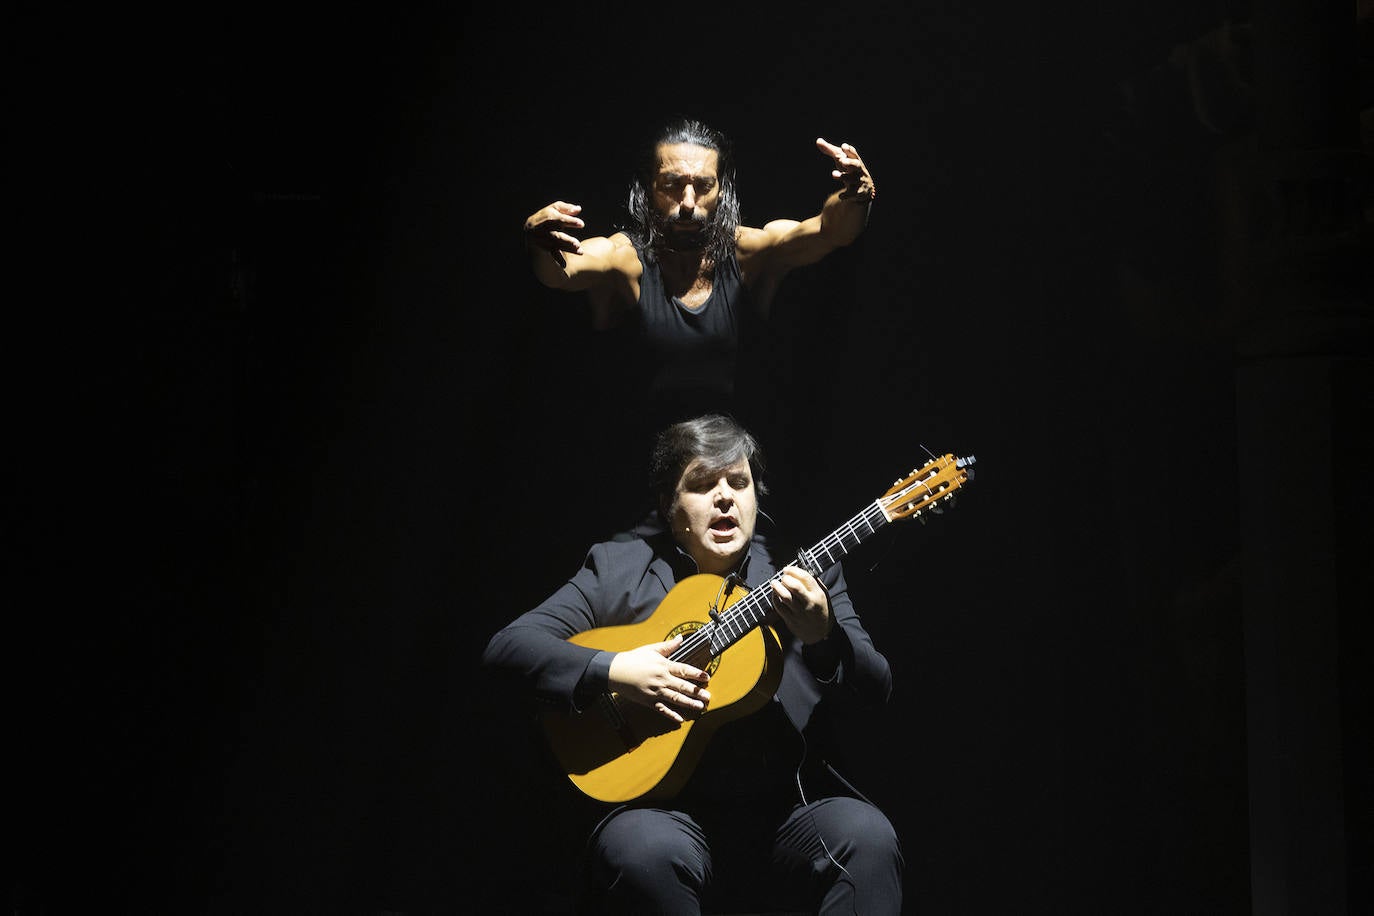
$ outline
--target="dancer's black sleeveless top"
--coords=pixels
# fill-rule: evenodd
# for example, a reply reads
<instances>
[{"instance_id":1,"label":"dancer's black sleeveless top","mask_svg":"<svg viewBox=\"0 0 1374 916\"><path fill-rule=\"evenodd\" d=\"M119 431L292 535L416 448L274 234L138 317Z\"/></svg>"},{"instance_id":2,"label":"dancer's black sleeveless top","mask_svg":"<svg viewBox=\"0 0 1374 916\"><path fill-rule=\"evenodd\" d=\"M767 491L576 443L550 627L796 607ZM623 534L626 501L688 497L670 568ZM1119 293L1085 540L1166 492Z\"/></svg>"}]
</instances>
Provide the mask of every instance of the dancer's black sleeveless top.
<instances>
[{"instance_id":1,"label":"dancer's black sleeveless top","mask_svg":"<svg viewBox=\"0 0 1374 916\"><path fill-rule=\"evenodd\" d=\"M647 406L652 416L648 422L660 426L713 410L730 412L734 409L741 335L751 306L734 253L716 266L712 293L696 310L666 293L657 261L639 250L642 269L639 303L639 333L644 360Z\"/></svg>"}]
</instances>

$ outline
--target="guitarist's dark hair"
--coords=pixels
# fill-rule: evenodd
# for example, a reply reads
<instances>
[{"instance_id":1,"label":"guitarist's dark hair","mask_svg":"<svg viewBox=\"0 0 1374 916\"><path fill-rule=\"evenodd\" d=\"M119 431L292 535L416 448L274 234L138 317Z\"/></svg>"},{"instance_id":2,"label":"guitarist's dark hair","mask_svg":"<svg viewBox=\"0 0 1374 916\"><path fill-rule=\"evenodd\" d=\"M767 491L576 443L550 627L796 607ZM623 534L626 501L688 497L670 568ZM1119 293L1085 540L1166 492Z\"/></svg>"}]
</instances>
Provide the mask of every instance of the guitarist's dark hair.
<instances>
[{"instance_id":1,"label":"guitarist's dark hair","mask_svg":"<svg viewBox=\"0 0 1374 916\"><path fill-rule=\"evenodd\" d=\"M695 460L700 459L708 471L723 471L743 458L748 460L756 494L761 497L768 493L764 477L766 466L762 448L754 436L729 415L713 413L678 422L666 428L656 436L650 462L650 484L657 504L666 517L683 471Z\"/></svg>"}]
</instances>

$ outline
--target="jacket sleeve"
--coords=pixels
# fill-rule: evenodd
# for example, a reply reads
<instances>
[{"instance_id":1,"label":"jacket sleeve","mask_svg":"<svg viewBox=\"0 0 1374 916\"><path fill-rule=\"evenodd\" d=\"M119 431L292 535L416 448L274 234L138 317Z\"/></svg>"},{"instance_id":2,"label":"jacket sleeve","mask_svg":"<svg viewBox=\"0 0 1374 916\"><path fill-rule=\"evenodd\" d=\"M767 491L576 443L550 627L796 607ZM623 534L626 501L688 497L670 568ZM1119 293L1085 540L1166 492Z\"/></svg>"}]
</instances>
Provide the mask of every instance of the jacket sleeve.
<instances>
[{"instance_id":1,"label":"jacket sleeve","mask_svg":"<svg viewBox=\"0 0 1374 916\"><path fill-rule=\"evenodd\" d=\"M840 687L857 695L863 702L879 704L887 702L892 692L892 672L887 658L877 650L856 611L850 598L842 566L836 563L821 579L828 592L834 623L831 632L823 641L802 648L802 655L808 669L822 683Z\"/></svg>"},{"instance_id":2,"label":"jacket sleeve","mask_svg":"<svg viewBox=\"0 0 1374 916\"><path fill-rule=\"evenodd\" d=\"M520 689L531 691L536 701L570 711L579 709L606 686L612 653L567 642L568 637L600 625L597 610L602 584L598 571L599 545L590 550L578 572L536 607L523 613L493 635L481 655L483 668L499 677L514 681Z\"/></svg>"}]
</instances>

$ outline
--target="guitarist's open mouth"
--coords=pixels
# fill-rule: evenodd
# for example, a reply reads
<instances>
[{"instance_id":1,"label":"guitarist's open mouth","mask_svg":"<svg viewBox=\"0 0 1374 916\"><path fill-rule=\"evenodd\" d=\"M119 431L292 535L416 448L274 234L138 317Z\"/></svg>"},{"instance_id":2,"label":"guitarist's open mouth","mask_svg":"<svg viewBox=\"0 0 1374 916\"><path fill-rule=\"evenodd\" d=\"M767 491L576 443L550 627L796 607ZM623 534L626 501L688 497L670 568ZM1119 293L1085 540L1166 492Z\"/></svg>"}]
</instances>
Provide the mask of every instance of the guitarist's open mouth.
<instances>
[{"instance_id":1,"label":"guitarist's open mouth","mask_svg":"<svg viewBox=\"0 0 1374 916\"><path fill-rule=\"evenodd\" d=\"M723 517L713 522L710 527L713 531L727 534L732 532L740 525L735 519L728 517Z\"/></svg>"}]
</instances>

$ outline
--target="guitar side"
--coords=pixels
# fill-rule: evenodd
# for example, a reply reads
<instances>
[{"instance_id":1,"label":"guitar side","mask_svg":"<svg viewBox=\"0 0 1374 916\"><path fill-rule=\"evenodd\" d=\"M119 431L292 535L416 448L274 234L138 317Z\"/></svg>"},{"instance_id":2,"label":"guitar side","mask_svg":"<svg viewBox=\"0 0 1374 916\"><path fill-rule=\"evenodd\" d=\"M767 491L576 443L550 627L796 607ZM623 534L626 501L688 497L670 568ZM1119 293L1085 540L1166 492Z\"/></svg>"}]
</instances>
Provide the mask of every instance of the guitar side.
<instances>
[{"instance_id":1,"label":"guitar side","mask_svg":"<svg viewBox=\"0 0 1374 916\"><path fill-rule=\"evenodd\" d=\"M544 712L541 718L545 734L562 769L582 792L601 801L622 802L644 797L659 798L673 795L684 786L716 727L759 710L771 697L781 676L781 649L776 632L766 624L750 631L714 658L706 647L681 659L710 672L710 703L705 711L678 724L652 709L608 694L580 713ZM568 639L575 644L614 652L625 651L697 630L710 619L710 609L719 601L718 612L726 609L746 594L742 587L720 600L724 578L700 573L683 580L672 589L649 618L639 623L590 629Z\"/></svg>"}]
</instances>

